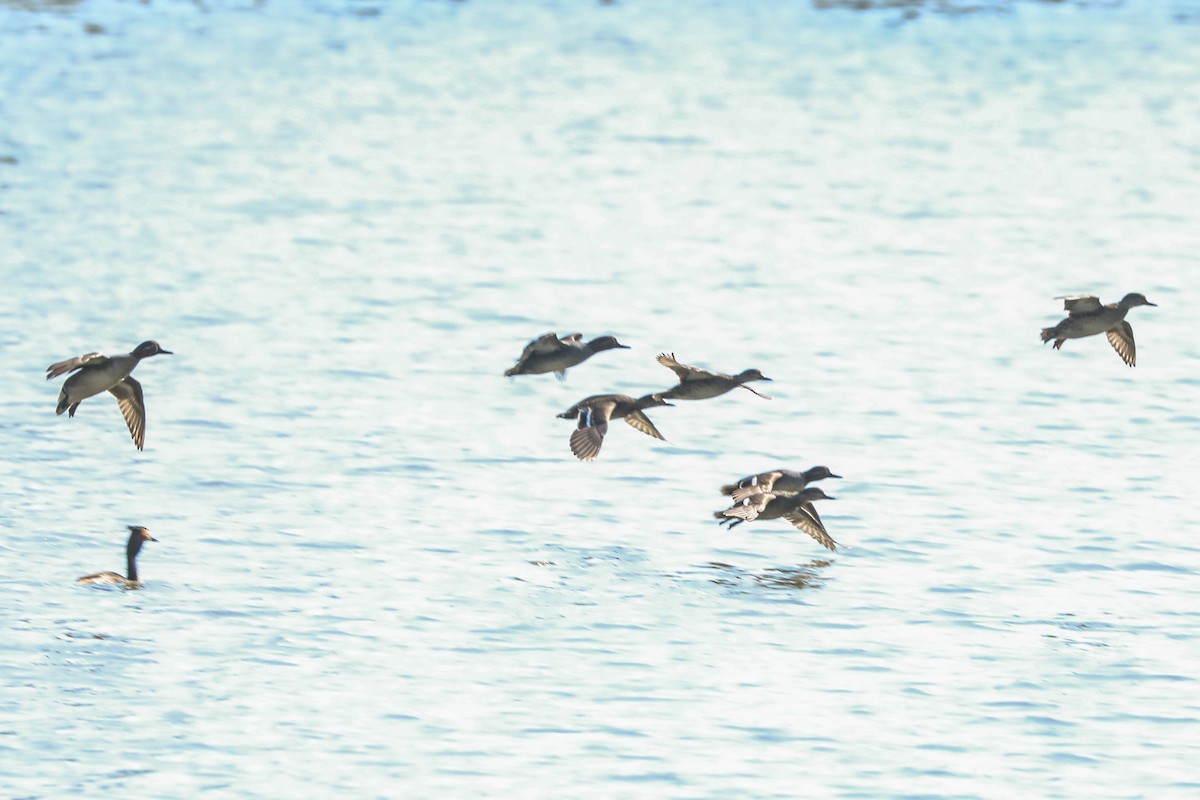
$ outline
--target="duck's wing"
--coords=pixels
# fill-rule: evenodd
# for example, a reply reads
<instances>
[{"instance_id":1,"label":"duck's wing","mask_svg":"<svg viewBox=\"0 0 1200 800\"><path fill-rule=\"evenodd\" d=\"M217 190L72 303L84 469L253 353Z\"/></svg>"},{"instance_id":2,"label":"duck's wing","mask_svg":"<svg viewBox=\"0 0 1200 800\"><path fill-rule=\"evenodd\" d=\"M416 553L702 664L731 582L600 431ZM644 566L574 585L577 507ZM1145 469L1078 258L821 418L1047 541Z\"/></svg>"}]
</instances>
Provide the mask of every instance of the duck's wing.
<instances>
[{"instance_id":1,"label":"duck's wing","mask_svg":"<svg viewBox=\"0 0 1200 800\"><path fill-rule=\"evenodd\" d=\"M656 360L661 364L672 370L677 376L681 382L714 377L715 374L698 368L693 366L685 365L677 361L673 353L669 354L660 354Z\"/></svg>"},{"instance_id":2,"label":"duck's wing","mask_svg":"<svg viewBox=\"0 0 1200 800\"><path fill-rule=\"evenodd\" d=\"M143 450L146 423L143 393L140 383L131 377L127 377L108 390L116 398L133 440L138 450Z\"/></svg>"},{"instance_id":3,"label":"duck's wing","mask_svg":"<svg viewBox=\"0 0 1200 800\"><path fill-rule=\"evenodd\" d=\"M521 374L531 359L539 355L543 355L555 352L559 346L559 341L557 336L553 331L542 335L529 342L525 347L514 365L503 373L506 378Z\"/></svg>"},{"instance_id":4,"label":"duck's wing","mask_svg":"<svg viewBox=\"0 0 1200 800\"><path fill-rule=\"evenodd\" d=\"M638 410L626 415L624 419L631 427L643 433L658 439L665 441L665 439L646 415L642 411Z\"/></svg>"},{"instance_id":5,"label":"duck's wing","mask_svg":"<svg viewBox=\"0 0 1200 800\"><path fill-rule=\"evenodd\" d=\"M599 455L605 431L594 427L580 428L573 432L570 438L570 446L573 454L581 460L592 461Z\"/></svg>"},{"instance_id":6,"label":"duck's wing","mask_svg":"<svg viewBox=\"0 0 1200 800\"><path fill-rule=\"evenodd\" d=\"M97 352L93 352L82 356L54 363L47 367L46 379L49 380L86 366L101 366L109 361L109 357Z\"/></svg>"},{"instance_id":7,"label":"duck's wing","mask_svg":"<svg viewBox=\"0 0 1200 800\"><path fill-rule=\"evenodd\" d=\"M812 503L808 503L803 508L824 530L824 525L814 504Z\"/></svg>"},{"instance_id":8,"label":"duck's wing","mask_svg":"<svg viewBox=\"0 0 1200 800\"><path fill-rule=\"evenodd\" d=\"M803 531L811 536L820 544L830 550L837 550L837 544L830 536L819 519L814 516L815 510L811 504L807 504L783 517L796 528Z\"/></svg>"},{"instance_id":9,"label":"duck's wing","mask_svg":"<svg viewBox=\"0 0 1200 800\"><path fill-rule=\"evenodd\" d=\"M585 461L594 460L599 454L603 440L608 428L608 422L615 404L611 401L580 407L579 412L577 430L573 432L570 438L571 450L576 457Z\"/></svg>"},{"instance_id":10,"label":"duck's wing","mask_svg":"<svg viewBox=\"0 0 1200 800\"><path fill-rule=\"evenodd\" d=\"M560 345L560 341L555 332L548 332L536 338L527 345L522 355L522 359L535 354L543 354L555 352Z\"/></svg>"},{"instance_id":11,"label":"duck's wing","mask_svg":"<svg viewBox=\"0 0 1200 800\"><path fill-rule=\"evenodd\" d=\"M761 493L770 493L776 480L784 474L780 471L773 471L745 477L732 487L722 487L732 489L728 492L722 492L729 494L733 501L738 502L753 495Z\"/></svg>"},{"instance_id":12,"label":"duck's wing","mask_svg":"<svg viewBox=\"0 0 1200 800\"><path fill-rule=\"evenodd\" d=\"M1098 297L1094 295L1080 295L1076 296L1062 296L1055 298L1064 300L1064 309L1068 312L1069 316L1086 315L1098 311L1103 307Z\"/></svg>"},{"instance_id":13,"label":"duck's wing","mask_svg":"<svg viewBox=\"0 0 1200 800\"><path fill-rule=\"evenodd\" d=\"M561 343L576 346L582 343L582 334L577 332L561 338Z\"/></svg>"},{"instance_id":14,"label":"duck's wing","mask_svg":"<svg viewBox=\"0 0 1200 800\"><path fill-rule=\"evenodd\" d=\"M757 518L757 510L743 503L731 507L722 511L715 512L714 516L725 519L736 520L740 522L751 521Z\"/></svg>"},{"instance_id":15,"label":"duck's wing","mask_svg":"<svg viewBox=\"0 0 1200 800\"><path fill-rule=\"evenodd\" d=\"M1118 325L1106 332L1107 339L1117 353L1128 366L1135 367L1136 351L1133 331L1128 321L1121 321Z\"/></svg>"}]
</instances>

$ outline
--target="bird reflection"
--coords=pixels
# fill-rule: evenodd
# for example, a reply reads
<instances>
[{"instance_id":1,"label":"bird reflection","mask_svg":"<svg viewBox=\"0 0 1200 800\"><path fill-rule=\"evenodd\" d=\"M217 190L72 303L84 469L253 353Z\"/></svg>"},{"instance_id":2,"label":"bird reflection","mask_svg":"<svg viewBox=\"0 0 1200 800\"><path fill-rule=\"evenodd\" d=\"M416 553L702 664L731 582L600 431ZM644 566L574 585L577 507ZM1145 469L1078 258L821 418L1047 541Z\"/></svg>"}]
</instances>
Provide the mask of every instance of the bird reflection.
<instances>
[{"instance_id":1,"label":"bird reflection","mask_svg":"<svg viewBox=\"0 0 1200 800\"><path fill-rule=\"evenodd\" d=\"M790 590L819 589L824 587L824 577L821 572L833 562L819 558L801 566L771 567L760 572L748 571L736 566L719 562L709 562L704 566L719 573L711 580L716 584L750 591L756 588L772 590Z\"/></svg>"}]
</instances>

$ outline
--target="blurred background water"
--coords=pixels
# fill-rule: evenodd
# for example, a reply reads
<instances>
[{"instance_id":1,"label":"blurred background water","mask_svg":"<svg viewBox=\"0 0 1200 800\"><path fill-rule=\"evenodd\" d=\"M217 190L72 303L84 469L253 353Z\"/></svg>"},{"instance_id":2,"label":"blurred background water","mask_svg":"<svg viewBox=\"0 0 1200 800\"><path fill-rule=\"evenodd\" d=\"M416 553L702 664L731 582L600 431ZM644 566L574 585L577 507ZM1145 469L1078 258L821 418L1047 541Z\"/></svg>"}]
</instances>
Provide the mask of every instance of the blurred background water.
<instances>
[{"instance_id":1,"label":"blurred background water","mask_svg":"<svg viewBox=\"0 0 1200 800\"><path fill-rule=\"evenodd\" d=\"M1184 797L1200 792L1197 448L1200 12L1188 2L956 4L538 2L44 3L0 2L1 505L0 796L32 798L111 792L148 796L967 797ZM662 350L718 371L763 370L770 402L743 392L651 412L666 444L615 424L596 463L576 462L557 414L588 393L656 391L674 382L653 357ZM840 473L820 511L844 550L832 555L781 521L717 528L718 486L751 471L820 464ZM146 452L134 450L112 398L86 400L74 420L52 414L59 385L41 380L46 364L89 351L123 352L150 337L177 353L139 367L149 415ZM1110 303L1131 290L1160 304L1132 312L1139 366L1128 370L1100 337L1043 348L1037 330L1062 318L1058 295L1093 291ZM603 353L567 375L501 378L530 338L547 330L615 335L634 349ZM122 568L123 525L146 524L160 540L142 552L143 591L102 591L72 583L82 573Z\"/></svg>"}]
</instances>

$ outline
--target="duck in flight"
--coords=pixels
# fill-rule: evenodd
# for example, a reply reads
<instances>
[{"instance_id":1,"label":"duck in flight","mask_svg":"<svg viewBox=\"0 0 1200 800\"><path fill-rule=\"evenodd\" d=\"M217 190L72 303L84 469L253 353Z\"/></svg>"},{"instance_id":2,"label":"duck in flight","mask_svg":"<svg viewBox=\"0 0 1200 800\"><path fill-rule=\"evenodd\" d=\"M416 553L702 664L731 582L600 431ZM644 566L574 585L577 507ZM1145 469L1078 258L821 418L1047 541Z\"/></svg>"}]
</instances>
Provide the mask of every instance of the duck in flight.
<instances>
[{"instance_id":1,"label":"duck in flight","mask_svg":"<svg viewBox=\"0 0 1200 800\"><path fill-rule=\"evenodd\" d=\"M155 341L150 340L141 343L128 354L109 357L95 352L52 364L47 368L46 380L53 379L69 372L76 372L62 384L55 415L60 415L66 410L72 418L82 400L107 391L115 397L137 449L142 450L144 446L146 419L142 387L140 383L131 377L131 373L141 360L157 355L173 353L164 349Z\"/></svg>"},{"instance_id":2,"label":"duck in flight","mask_svg":"<svg viewBox=\"0 0 1200 800\"><path fill-rule=\"evenodd\" d=\"M805 489L809 483L829 478L842 478L825 466L815 466L803 472L784 469L780 469L747 476L732 484L721 486L721 493L730 496L734 502L739 502L753 494L764 493L796 493Z\"/></svg>"},{"instance_id":3,"label":"duck in flight","mask_svg":"<svg viewBox=\"0 0 1200 800\"><path fill-rule=\"evenodd\" d=\"M582 342L582 334L576 332L560 339L554 331L542 335L527 344L516 364L503 374L507 377L528 374L540 374L552 372L561 380L565 378L566 370L586 360L596 353L611 349L631 349L620 343L612 336L602 336L586 342Z\"/></svg>"},{"instance_id":4,"label":"duck in flight","mask_svg":"<svg viewBox=\"0 0 1200 800\"><path fill-rule=\"evenodd\" d=\"M715 373L696 367L683 364L677 361L673 353L659 355L656 361L674 371L680 382L669 390L658 393L662 398L671 399L698 400L716 397L739 387L747 390L766 399L771 399L768 395L762 394L746 384L750 381L771 381L756 369L747 369L736 375Z\"/></svg>"},{"instance_id":5,"label":"duck in flight","mask_svg":"<svg viewBox=\"0 0 1200 800\"><path fill-rule=\"evenodd\" d=\"M142 587L137 574L136 560L139 552L146 541L157 542L145 526L127 526L130 532L126 550L128 576L123 576L115 572L107 571L84 576L77 579L77 582L86 584L118 586L123 588L134 589Z\"/></svg>"},{"instance_id":6,"label":"duck in flight","mask_svg":"<svg viewBox=\"0 0 1200 800\"><path fill-rule=\"evenodd\" d=\"M784 518L797 529L807 533L828 550L837 550L837 544L828 533L813 504L815 500L836 499L827 495L819 488L811 487L795 493L760 493L749 496L727 510L714 512L714 517L731 528L748 521Z\"/></svg>"},{"instance_id":7,"label":"duck in flight","mask_svg":"<svg viewBox=\"0 0 1200 800\"><path fill-rule=\"evenodd\" d=\"M1157 306L1140 293L1129 293L1116 303L1103 305L1097 296L1089 295L1058 297L1063 300L1068 316L1053 327L1041 329L1041 337L1044 344L1054 339L1054 349L1060 349L1066 339L1086 337L1104 332L1113 349L1129 367L1135 366L1136 352L1133 331L1125 316L1131 308L1144 305Z\"/></svg>"},{"instance_id":8,"label":"duck in flight","mask_svg":"<svg viewBox=\"0 0 1200 800\"><path fill-rule=\"evenodd\" d=\"M636 399L626 395L610 394L587 397L557 416L566 419L578 419L577 428L570 437L571 450L580 460L592 461L598 456L610 420L623 419L633 428L660 440L666 440L644 413L645 408L660 406L672 406L656 394L646 395Z\"/></svg>"}]
</instances>

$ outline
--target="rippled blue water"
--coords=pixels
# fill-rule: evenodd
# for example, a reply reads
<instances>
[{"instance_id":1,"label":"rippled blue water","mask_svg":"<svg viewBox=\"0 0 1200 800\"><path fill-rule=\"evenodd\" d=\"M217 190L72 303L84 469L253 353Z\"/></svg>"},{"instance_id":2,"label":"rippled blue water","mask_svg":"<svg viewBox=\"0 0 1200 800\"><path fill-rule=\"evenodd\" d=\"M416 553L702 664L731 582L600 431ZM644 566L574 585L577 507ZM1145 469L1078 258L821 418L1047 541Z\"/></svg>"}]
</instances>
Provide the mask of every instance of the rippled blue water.
<instances>
[{"instance_id":1,"label":"rippled blue water","mask_svg":"<svg viewBox=\"0 0 1200 800\"><path fill-rule=\"evenodd\" d=\"M1184 797L1200 793L1200 625L1198 264L1200 24L1187 4L1015 5L1000 13L902 15L820 10L803 3L455 3L152 4L0 4L0 342L2 346L0 741L0 796L46 798L107 792L154 797L668 796L673 797ZM672 378L652 357L661 351L726 372L755 366L773 378L768 402L744 392L651 412L667 444L616 424L594 464L574 460L558 413L588 393L664 389ZM718 485L754 470L822 463L842 474L821 514L846 550L830 555L780 521L720 530ZM41 380L45 364L90 350L123 351L150 337L177 353L139 366L149 414L146 452L133 449L114 402L90 399L74 420L52 414L59 384ZM1160 306L1132 311L1139 365L1127 370L1101 338L1043 348L1036 332L1061 318L1057 295L1094 291L1110 301L1139 290ZM560 381L500 377L530 337L547 330L613 333L634 349L601 354ZM124 524L147 524L160 540L142 552L143 591L107 591L75 585L76 575L120 567Z\"/></svg>"}]
</instances>

